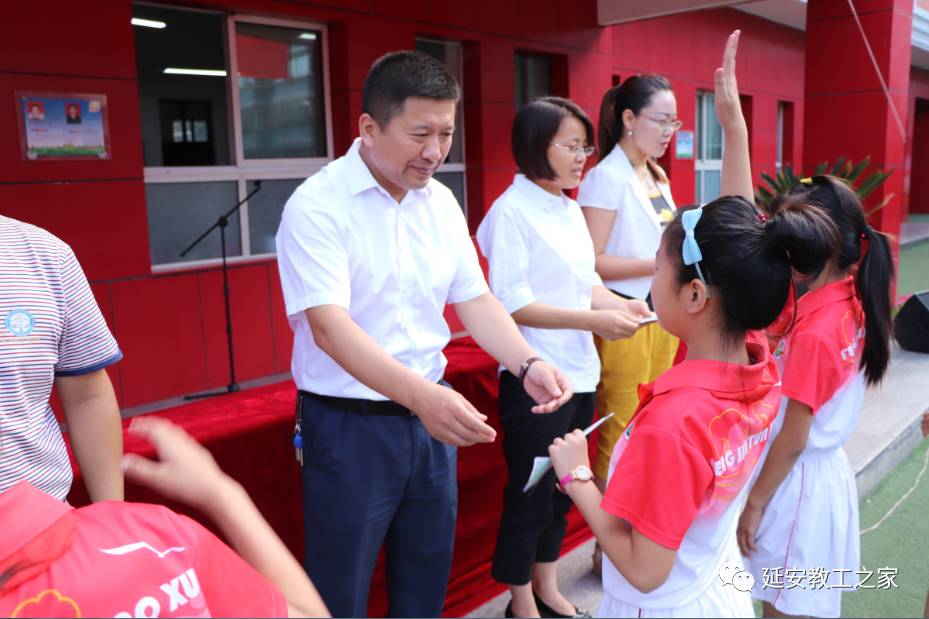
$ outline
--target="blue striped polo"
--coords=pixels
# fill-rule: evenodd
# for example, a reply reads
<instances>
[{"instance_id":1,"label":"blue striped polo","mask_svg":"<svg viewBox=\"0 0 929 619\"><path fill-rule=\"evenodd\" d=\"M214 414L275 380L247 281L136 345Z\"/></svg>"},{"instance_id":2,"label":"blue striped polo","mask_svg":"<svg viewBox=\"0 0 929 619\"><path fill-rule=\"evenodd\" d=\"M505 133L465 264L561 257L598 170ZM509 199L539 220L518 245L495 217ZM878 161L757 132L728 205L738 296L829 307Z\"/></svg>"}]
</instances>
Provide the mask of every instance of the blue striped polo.
<instances>
[{"instance_id":1,"label":"blue striped polo","mask_svg":"<svg viewBox=\"0 0 929 619\"><path fill-rule=\"evenodd\" d=\"M81 375L101 369L120 360L122 355L100 312L85 276L71 248L53 235L37 227L0 215L0 492L23 480L51 495L63 500L69 491L73 476L60 428L49 402L55 377Z\"/></svg>"}]
</instances>

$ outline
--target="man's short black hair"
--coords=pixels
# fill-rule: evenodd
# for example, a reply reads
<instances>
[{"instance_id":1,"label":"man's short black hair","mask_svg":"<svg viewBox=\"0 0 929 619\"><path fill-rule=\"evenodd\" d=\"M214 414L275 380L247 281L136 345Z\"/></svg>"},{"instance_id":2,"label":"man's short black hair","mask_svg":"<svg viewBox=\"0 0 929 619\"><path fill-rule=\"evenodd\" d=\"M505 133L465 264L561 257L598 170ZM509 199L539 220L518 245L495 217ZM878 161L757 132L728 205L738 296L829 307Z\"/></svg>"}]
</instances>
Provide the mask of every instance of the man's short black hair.
<instances>
[{"instance_id":1,"label":"man's short black hair","mask_svg":"<svg viewBox=\"0 0 929 619\"><path fill-rule=\"evenodd\" d=\"M366 78L362 99L362 111L370 115L381 127L385 127L393 116L401 111L406 99L412 97L458 101L460 97L460 87L443 63L423 52L404 50L389 53L377 59L372 65Z\"/></svg>"},{"instance_id":2,"label":"man's short black hair","mask_svg":"<svg viewBox=\"0 0 929 619\"><path fill-rule=\"evenodd\" d=\"M572 116L584 126L586 137L586 146L592 146L594 142L594 131L592 123L584 111L573 101L559 97L548 96L537 99L525 105L517 113L512 130L512 149L514 158L519 169L530 180L551 180L557 177L548 160L548 149L552 140L557 133L563 120Z\"/></svg>"}]
</instances>

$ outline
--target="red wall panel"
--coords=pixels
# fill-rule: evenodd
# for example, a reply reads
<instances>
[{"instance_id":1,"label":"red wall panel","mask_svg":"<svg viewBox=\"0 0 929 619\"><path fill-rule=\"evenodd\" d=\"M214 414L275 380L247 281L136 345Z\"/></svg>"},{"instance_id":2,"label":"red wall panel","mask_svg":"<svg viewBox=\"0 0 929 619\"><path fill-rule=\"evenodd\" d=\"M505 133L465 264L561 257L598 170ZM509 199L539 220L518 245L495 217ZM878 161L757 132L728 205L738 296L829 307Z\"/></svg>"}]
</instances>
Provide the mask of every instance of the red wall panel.
<instances>
[{"instance_id":1,"label":"red wall panel","mask_svg":"<svg viewBox=\"0 0 929 619\"><path fill-rule=\"evenodd\" d=\"M808 94L829 93L847 93L880 88L880 83L856 25L852 19L834 19L828 21L828 26L823 31L829 39L817 47L819 53L809 55L809 70L815 73L815 79L807 83ZM878 34L890 28L891 12L861 16L861 22L870 41L883 75L887 76L887 64L890 42L888 38Z\"/></svg>"},{"instance_id":2,"label":"red wall panel","mask_svg":"<svg viewBox=\"0 0 929 619\"><path fill-rule=\"evenodd\" d=\"M71 245L90 280L106 280L140 275L149 273L149 249L143 184L141 180L112 180L110 181L76 182L22 183L0 184L0 213L45 228Z\"/></svg>"},{"instance_id":3,"label":"red wall panel","mask_svg":"<svg viewBox=\"0 0 929 619\"><path fill-rule=\"evenodd\" d=\"M27 74L94 76L135 79L134 44L130 27L131 3L121 0L97 1L91 7L87 3L61 0L51 0L43 2L4 2L3 17L0 21L0 72L13 72Z\"/></svg>"},{"instance_id":4,"label":"red wall panel","mask_svg":"<svg viewBox=\"0 0 929 619\"><path fill-rule=\"evenodd\" d=\"M235 356L236 379L240 382L275 373L274 368L273 341L270 292L268 286L268 270L266 261L258 264L237 267L229 270L230 303L232 320L233 345ZM220 386L229 383L229 369L224 300L221 269L198 273L205 340L207 387Z\"/></svg>"},{"instance_id":5,"label":"red wall panel","mask_svg":"<svg viewBox=\"0 0 929 619\"><path fill-rule=\"evenodd\" d=\"M611 57L607 54L575 52L571 52L568 57L569 61L569 91L571 98L586 110L593 121L596 122L601 100L605 91L611 87Z\"/></svg>"},{"instance_id":6,"label":"red wall panel","mask_svg":"<svg viewBox=\"0 0 929 619\"><path fill-rule=\"evenodd\" d=\"M492 39L480 43L480 69L479 76L481 92L481 101L487 102L508 103L513 107L513 111L515 115L515 83L513 67L515 50L514 43L497 39ZM500 70L500 67L507 67L509 70Z\"/></svg>"},{"instance_id":7,"label":"red wall panel","mask_svg":"<svg viewBox=\"0 0 929 619\"><path fill-rule=\"evenodd\" d=\"M574 0L556 0L558 37L557 41L559 45L591 53L603 53L610 54L612 50L612 37L609 28L601 28L597 26L597 7L595 2L578 2Z\"/></svg>"},{"instance_id":8,"label":"red wall panel","mask_svg":"<svg viewBox=\"0 0 929 619\"><path fill-rule=\"evenodd\" d=\"M904 195L905 157L904 138L893 117L881 85L871 66L849 8L828 0L810 0L807 11L808 54L805 72L807 121L804 157L809 166L823 159L833 161L843 153L855 160L871 155L874 167L896 172L875 191L871 199L874 203L892 194L894 198L871 218L873 225L892 235L898 235ZM906 110L909 96L910 54L913 3L909 0L874 0L857 5L863 26L890 91L893 106L902 113Z\"/></svg>"},{"instance_id":9,"label":"red wall panel","mask_svg":"<svg viewBox=\"0 0 929 619\"><path fill-rule=\"evenodd\" d=\"M479 29L477 4L472 2L460 2L456 0L429 0L425 5L425 11L419 16L431 24L438 24L467 29Z\"/></svg>"},{"instance_id":10,"label":"red wall panel","mask_svg":"<svg viewBox=\"0 0 929 619\"><path fill-rule=\"evenodd\" d=\"M518 37L537 41L552 42L552 35L558 31L556 0L515 0L518 7Z\"/></svg>"},{"instance_id":11,"label":"red wall panel","mask_svg":"<svg viewBox=\"0 0 929 619\"><path fill-rule=\"evenodd\" d=\"M114 311L114 331L125 357L118 368L122 379L125 406L130 407L197 391L206 388L205 321L200 309L200 286L196 274L121 281L111 285Z\"/></svg>"},{"instance_id":12,"label":"red wall panel","mask_svg":"<svg viewBox=\"0 0 929 619\"><path fill-rule=\"evenodd\" d=\"M520 21L519 3L513 0L502 2L498 0L475 0L478 13L478 20L484 33L507 36L521 36L522 32Z\"/></svg>"},{"instance_id":13,"label":"red wall panel","mask_svg":"<svg viewBox=\"0 0 929 619\"><path fill-rule=\"evenodd\" d=\"M92 284L91 289L100 310L112 333L114 330L114 317L111 294L111 290L109 284ZM119 372L120 364L118 363L107 367L107 371L113 386L119 405L123 407L123 400L121 376Z\"/></svg>"}]
</instances>

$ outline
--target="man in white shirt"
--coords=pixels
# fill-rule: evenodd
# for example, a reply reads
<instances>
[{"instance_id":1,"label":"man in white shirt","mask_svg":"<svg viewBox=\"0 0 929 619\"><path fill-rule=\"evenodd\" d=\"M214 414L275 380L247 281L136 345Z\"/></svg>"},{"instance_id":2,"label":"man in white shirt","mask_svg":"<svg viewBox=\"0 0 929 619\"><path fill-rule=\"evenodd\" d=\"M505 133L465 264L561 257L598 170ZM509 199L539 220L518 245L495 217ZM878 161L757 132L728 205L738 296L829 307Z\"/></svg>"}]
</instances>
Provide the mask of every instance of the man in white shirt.
<instances>
[{"instance_id":1,"label":"man in white shirt","mask_svg":"<svg viewBox=\"0 0 929 619\"><path fill-rule=\"evenodd\" d=\"M299 390L298 412L302 430L302 480L306 540L304 565L334 616L365 616L371 576L380 547L385 544L391 616L438 616L442 609L451 561L457 503L456 447L494 441L495 431L464 397L440 383L446 363L442 351L451 336L442 315L446 302L453 303L464 326L481 346L523 381L526 391L539 403L534 412L552 412L573 394L566 375L537 357L504 308L488 291L461 209L450 190L431 178L451 148L459 86L441 63L419 52L390 53L374 62L365 83L358 138L346 154L303 183L288 201L276 240L285 305L295 337L292 371Z\"/></svg>"}]
</instances>

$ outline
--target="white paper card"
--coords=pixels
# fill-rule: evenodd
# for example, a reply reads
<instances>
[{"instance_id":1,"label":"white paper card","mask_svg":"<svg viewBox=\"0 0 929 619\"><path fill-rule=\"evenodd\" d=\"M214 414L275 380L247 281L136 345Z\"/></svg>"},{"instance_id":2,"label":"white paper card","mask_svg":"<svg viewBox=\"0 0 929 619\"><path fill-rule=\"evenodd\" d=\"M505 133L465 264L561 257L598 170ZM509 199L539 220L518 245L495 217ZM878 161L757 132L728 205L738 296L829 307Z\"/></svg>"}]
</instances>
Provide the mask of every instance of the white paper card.
<instances>
[{"instance_id":1,"label":"white paper card","mask_svg":"<svg viewBox=\"0 0 929 619\"><path fill-rule=\"evenodd\" d=\"M524 492L527 492L538 483L547 472L552 468L551 459L548 457L536 457L533 462L533 466L528 480L523 489ZM588 436L598 427L616 413L611 413L597 421L584 430L584 435Z\"/></svg>"}]
</instances>

